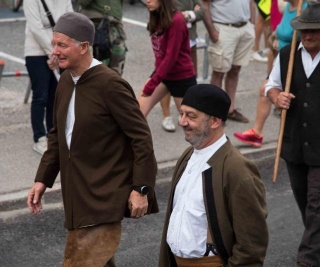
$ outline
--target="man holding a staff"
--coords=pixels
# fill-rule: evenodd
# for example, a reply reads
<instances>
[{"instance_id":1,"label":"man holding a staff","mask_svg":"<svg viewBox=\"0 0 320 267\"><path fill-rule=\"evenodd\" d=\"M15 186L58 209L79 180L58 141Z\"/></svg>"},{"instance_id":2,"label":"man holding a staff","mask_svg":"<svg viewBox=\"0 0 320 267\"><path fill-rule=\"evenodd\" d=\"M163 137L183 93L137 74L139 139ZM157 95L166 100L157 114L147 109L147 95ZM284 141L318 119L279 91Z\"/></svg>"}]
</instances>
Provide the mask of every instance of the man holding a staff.
<instances>
[{"instance_id":1,"label":"man holding a staff","mask_svg":"<svg viewBox=\"0 0 320 267\"><path fill-rule=\"evenodd\" d=\"M285 47L281 50L276 60L268 82L266 86L266 94L276 107L286 110L286 116L281 116L285 123L281 151L281 157L285 160L294 196L300 210L305 229L303 235L298 251L296 267L307 266L320 266L320 152L320 40L320 3L310 2L306 9L297 17L291 21L291 26L300 32L301 40L297 45L294 53L290 53L291 48L290 45ZM292 72L290 90L283 91L288 81L287 72L292 66Z\"/></svg>"}]
</instances>

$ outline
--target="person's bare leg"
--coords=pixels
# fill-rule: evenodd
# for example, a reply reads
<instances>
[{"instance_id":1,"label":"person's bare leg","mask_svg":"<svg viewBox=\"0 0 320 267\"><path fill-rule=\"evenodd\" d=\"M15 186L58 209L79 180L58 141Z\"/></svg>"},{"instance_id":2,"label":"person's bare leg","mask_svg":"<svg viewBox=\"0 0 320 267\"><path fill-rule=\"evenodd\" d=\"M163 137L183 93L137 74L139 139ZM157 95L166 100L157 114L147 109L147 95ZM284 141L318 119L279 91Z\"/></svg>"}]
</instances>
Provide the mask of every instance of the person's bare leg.
<instances>
[{"instance_id":1,"label":"person's bare leg","mask_svg":"<svg viewBox=\"0 0 320 267\"><path fill-rule=\"evenodd\" d=\"M166 87L163 83L160 83L156 88L151 96L143 96L143 91L141 90L140 94L139 92L138 100L140 107L141 110L144 116L147 117L147 116L152 109L168 92L167 88Z\"/></svg>"},{"instance_id":2,"label":"person's bare leg","mask_svg":"<svg viewBox=\"0 0 320 267\"><path fill-rule=\"evenodd\" d=\"M256 115L255 120L253 125L253 129L256 134L261 135L263 132L263 128L266 121L270 113L271 108L271 104L270 100L266 97L264 93L265 91L265 85L266 85L268 81L267 79L263 81L259 90L259 97L256 110ZM268 53L268 57L267 72L270 73L272 69L273 65L274 58L276 54L273 50L269 49L271 50Z\"/></svg>"},{"instance_id":3,"label":"person's bare leg","mask_svg":"<svg viewBox=\"0 0 320 267\"><path fill-rule=\"evenodd\" d=\"M180 115L180 113L181 103L183 99L183 98L178 97L174 97L174 101L177 109Z\"/></svg>"},{"instance_id":4,"label":"person's bare leg","mask_svg":"<svg viewBox=\"0 0 320 267\"><path fill-rule=\"evenodd\" d=\"M269 47L268 40L269 35L271 34L270 19L269 20L265 21L267 20L264 20L264 25L263 29L264 37L264 47L267 48Z\"/></svg>"},{"instance_id":5,"label":"person's bare leg","mask_svg":"<svg viewBox=\"0 0 320 267\"><path fill-rule=\"evenodd\" d=\"M262 84L261 84L259 97L256 110L256 115L253 127L253 129L256 134L261 135L263 130L264 125L270 113L271 107L271 103L269 99L264 95L264 90L265 86L268 81L269 80L264 80Z\"/></svg>"},{"instance_id":6,"label":"person's bare leg","mask_svg":"<svg viewBox=\"0 0 320 267\"><path fill-rule=\"evenodd\" d=\"M260 50L260 42L262 34L264 31L264 19L258 11L255 23L255 40L253 50L255 52Z\"/></svg>"},{"instance_id":7,"label":"person's bare leg","mask_svg":"<svg viewBox=\"0 0 320 267\"><path fill-rule=\"evenodd\" d=\"M171 97L170 93L168 93L161 99L160 104L162 109L163 117L164 118L169 117L171 115L170 108L170 103Z\"/></svg>"},{"instance_id":8,"label":"person's bare leg","mask_svg":"<svg viewBox=\"0 0 320 267\"><path fill-rule=\"evenodd\" d=\"M271 71L273 66L274 54L272 50L269 50L268 55L267 68L267 72L269 75Z\"/></svg>"},{"instance_id":9,"label":"person's bare leg","mask_svg":"<svg viewBox=\"0 0 320 267\"><path fill-rule=\"evenodd\" d=\"M222 88L222 82L225 74L220 72L212 71L211 81L210 83L219 87Z\"/></svg>"},{"instance_id":10,"label":"person's bare leg","mask_svg":"<svg viewBox=\"0 0 320 267\"><path fill-rule=\"evenodd\" d=\"M171 97L170 93L168 93L161 99L160 103L162 110L163 115L162 126L163 129L168 132L174 132L176 129L172 118L170 113L170 103ZM163 84L160 86L164 86L164 84Z\"/></svg>"},{"instance_id":11,"label":"person's bare leg","mask_svg":"<svg viewBox=\"0 0 320 267\"><path fill-rule=\"evenodd\" d=\"M232 65L230 70L227 72L225 80L225 90L229 96L231 100L231 104L230 106L229 113L231 113L235 108L235 97L238 83L240 70L241 70L241 66Z\"/></svg>"}]
</instances>

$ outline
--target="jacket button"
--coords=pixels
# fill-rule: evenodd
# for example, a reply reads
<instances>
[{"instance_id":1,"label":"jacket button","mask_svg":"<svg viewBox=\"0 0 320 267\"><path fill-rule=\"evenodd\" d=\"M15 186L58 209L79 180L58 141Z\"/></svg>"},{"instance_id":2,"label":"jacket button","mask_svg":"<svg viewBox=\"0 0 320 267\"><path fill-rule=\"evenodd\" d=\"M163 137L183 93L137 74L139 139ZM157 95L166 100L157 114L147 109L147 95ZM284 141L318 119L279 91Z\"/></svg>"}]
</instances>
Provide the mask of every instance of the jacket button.
<instances>
[{"instance_id":1,"label":"jacket button","mask_svg":"<svg viewBox=\"0 0 320 267\"><path fill-rule=\"evenodd\" d=\"M307 123L303 123L303 127L307 127Z\"/></svg>"},{"instance_id":2,"label":"jacket button","mask_svg":"<svg viewBox=\"0 0 320 267\"><path fill-rule=\"evenodd\" d=\"M306 83L306 87L308 87L308 88L312 85L310 83Z\"/></svg>"},{"instance_id":3,"label":"jacket button","mask_svg":"<svg viewBox=\"0 0 320 267\"><path fill-rule=\"evenodd\" d=\"M308 103L304 103L303 105L304 107L308 107Z\"/></svg>"},{"instance_id":4,"label":"jacket button","mask_svg":"<svg viewBox=\"0 0 320 267\"><path fill-rule=\"evenodd\" d=\"M308 146L310 144L307 142L308 141L304 142L304 146Z\"/></svg>"}]
</instances>

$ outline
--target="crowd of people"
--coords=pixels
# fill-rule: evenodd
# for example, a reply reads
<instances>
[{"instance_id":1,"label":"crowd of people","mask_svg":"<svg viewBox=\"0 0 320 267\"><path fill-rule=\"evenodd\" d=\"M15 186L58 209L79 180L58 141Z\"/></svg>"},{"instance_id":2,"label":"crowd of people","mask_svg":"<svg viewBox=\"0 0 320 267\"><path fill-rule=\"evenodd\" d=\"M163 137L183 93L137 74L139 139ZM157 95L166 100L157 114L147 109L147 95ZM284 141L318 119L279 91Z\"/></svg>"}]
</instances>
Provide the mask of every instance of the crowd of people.
<instances>
[{"instance_id":1,"label":"crowd of people","mask_svg":"<svg viewBox=\"0 0 320 267\"><path fill-rule=\"evenodd\" d=\"M288 0L281 19L272 16L276 9L279 15L278 1L270 1L270 18L262 16L268 12L258 1L206 0L199 1L179 0L180 6L169 0L146 0L149 13L148 29L155 58L154 68L137 97L128 82L122 78L126 52L126 38L122 21L122 1L85 0L81 0L79 12L73 12L70 1L45 1L25 0L26 28L25 55L32 86L31 122L34 135L34 150L43 154L27 201L31 213L38 214L42 208L42 198L47 188L51 188L60 171L67 237L62 266L116 266L114 256L121 239L121 221L125 216L136 219L159 212L155 188L157 168L151 133L146 118L156 104L171 95L180 114L179 125L184 130L185 139L191 145L181 156L176 165L172 180L159 257L159 267L214 266L263 266L268 246L267 210L265 189L257 167L234 147L225 135L226 119L248 124L249 119L236 108L236 95L241 68L248 65L252 56L256 36L254 28L258 9L263 20L269 20L279 45L269 47L270 61L274 58L274 65L268 64L268 76L261 86L263 105L258 105L257 118L262 111L264 120L260 120L260 126L234 135L241 141L257 147L262 145L262 128L272 103L279 109L287 112L281 156L285 160L294 196L300 210L305 229L298 251L296 267L320 266L320 201L320 162L317 119L319 99L318 81L320 76L320 2L304 3L302 14L296 17L298 1ZM212 71L210 84L197 84L196 33L191 34L192 26L202 18L209 37L208 54ZM291 54L295 54L290 92L284 91ZM291 53L293 29L299 31L301 40L297 40L297 49ZM109 31L98 44L97 32L101 29ZM168 125L163 125L164 129L172 131Z\"/></svg>"}]
</instances>

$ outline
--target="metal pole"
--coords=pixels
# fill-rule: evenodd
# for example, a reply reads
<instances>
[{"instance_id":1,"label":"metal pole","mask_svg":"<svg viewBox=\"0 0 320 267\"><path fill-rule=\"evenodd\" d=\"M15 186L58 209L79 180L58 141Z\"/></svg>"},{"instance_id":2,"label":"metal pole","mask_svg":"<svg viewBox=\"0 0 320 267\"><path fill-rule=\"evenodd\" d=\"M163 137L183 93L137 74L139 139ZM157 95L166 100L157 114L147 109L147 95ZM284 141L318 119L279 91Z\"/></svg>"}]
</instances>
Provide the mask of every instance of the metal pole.
<instances>
[{"instance_id":1,"label":"metal pole","mask_svg":"<svg viewBox=\"0 0 320 267\"><path fill-rule=\"evenodd\" d=\"M2 60L0 60L0 82L2 77L2 76L5 64L6 63Z\"/></svg>"},{"instance_id":2,"label":"metal pole","mask_svg":"<svg viewBox=\"0 0 320 267\"><path fill-rule=\"evenodd\" d=\"M28 85L25 95L24 100L24 104L27 104L28 102L29 97L31 92L31 83L30 79Z\"/></svg>"}]
</instances>

